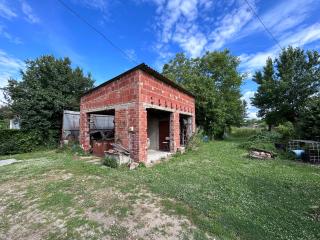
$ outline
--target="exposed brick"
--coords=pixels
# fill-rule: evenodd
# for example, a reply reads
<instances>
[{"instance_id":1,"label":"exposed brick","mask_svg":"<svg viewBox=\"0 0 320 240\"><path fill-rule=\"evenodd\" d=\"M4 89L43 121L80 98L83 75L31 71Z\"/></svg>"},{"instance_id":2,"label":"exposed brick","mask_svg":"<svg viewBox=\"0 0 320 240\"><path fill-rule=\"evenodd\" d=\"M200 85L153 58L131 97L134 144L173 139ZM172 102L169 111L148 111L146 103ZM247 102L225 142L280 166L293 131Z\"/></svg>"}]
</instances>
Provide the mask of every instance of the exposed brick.
<instances>
[{"instance_id":1,"label":"exposed brick","mask_svg":"<svg viewBox=\"0 0 320 240\"><path fill-rule=\"evenodd\" d=\"M193 97L161 81L141 70L136 70L109 84L107 84L85 95L81 98L80 111L80 141L82 148L86 151L90 151L89 127L88 112L112 106L115 106L115 139L125 147L129 149L131 153L131 157L136 161L146 161L147 155L147 112L144 104L152 105L166 109L171 112L170 117L170 134L171 140L170 151L175 152L180 145L180 133L179 112L188 113L192 115L193 131L195 131L195 101ZM133 131L129 131L129 127L133 127Z\"/></svg>"}]
</instances>

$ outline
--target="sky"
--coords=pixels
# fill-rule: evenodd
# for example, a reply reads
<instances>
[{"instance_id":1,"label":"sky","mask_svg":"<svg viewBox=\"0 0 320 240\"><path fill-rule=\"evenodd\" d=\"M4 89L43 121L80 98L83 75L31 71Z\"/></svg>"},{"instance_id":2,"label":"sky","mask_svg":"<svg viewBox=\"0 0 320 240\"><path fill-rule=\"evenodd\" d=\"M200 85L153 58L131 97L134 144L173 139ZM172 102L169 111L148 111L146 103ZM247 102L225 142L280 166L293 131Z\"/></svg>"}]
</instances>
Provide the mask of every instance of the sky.
<instances>
[{"instance_id":1,"label":"sky","mask_svg":"<svg viewBox=\"0 0 320 240\"><path fill-rule=\"evenodd\" d=\"M183 52L189 57L198 57L209 51L229 49L233 55L239 56L241 63L238 70L247 76L241 88L242 98L248 102L248 118L255 118L258 110L250 104L250 99L257 89L257 85L251 79L254 72L262 68L268 56L275 58L280 50L273 38L268 34L254 13L255 11L282 48L290 45L310 49L320 50L320 21L319 17L320 5L320 0L246 0L102 0L62 0L66 4L107 37L117 47L113 46L69 11L57 0L0 0L0 88L6 86L8 78L21 79L20 71L25 68L25 60L34 58L47 54L52 54L58 57L70 57L73 66L80 66L86 72L91 73L97 85L143 62L161 72L162 65L174 57L176 53ZM0 101L4 100L0 91Z\"/></svg>"}]
</instances>

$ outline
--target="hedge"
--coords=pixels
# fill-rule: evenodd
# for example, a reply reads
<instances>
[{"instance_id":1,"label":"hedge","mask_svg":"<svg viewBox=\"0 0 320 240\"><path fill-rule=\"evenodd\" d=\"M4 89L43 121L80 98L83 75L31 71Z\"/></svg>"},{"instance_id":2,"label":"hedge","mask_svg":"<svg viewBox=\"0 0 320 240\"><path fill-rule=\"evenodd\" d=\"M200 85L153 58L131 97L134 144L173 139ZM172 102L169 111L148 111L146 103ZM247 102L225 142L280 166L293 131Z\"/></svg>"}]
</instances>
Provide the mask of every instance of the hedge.
<instances>
[{"instance_id":1,"label":"hedge","mask_svg":"<svg viewBox=\"0 0 320 240\"><path fill-rule=\"evenodd\" d=\"M0 155L14 154L28 152L32 151L39 147L39 146L44 145L42 139L41 135L37 132L35 131L31 131L31 132L13 129L2 129L4 130L0 130Z\"/></svg>"}]
</instances>

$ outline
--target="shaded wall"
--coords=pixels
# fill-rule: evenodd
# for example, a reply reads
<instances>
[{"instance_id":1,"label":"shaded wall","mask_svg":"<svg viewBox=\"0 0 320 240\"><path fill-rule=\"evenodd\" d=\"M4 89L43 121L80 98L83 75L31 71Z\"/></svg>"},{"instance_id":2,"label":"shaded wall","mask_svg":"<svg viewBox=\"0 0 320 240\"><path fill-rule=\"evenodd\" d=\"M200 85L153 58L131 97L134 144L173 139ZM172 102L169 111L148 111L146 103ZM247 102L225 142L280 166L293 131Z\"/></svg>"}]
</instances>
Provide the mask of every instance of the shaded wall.
<instances>
[{"instance_id":1,"label":"shaded wall","mask_svg":"<svg viewBox=\"0 0 320 240\"><path fill-rule=\"evenodd\" d=\"M156 116L148 114L148 122L147 129L148 137L150 141L150 144L149 149L159 150L159 120Z\"/></svg>"}]
</instances>

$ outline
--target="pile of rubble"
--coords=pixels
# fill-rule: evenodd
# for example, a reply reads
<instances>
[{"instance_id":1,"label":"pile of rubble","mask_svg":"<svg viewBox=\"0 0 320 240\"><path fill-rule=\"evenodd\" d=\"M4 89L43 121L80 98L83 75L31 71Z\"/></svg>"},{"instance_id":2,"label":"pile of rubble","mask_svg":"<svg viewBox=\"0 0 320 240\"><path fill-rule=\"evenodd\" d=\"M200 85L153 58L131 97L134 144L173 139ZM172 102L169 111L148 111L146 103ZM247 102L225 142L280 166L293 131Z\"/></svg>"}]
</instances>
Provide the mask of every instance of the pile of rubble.
<instances>
[{"instance_id":1,"label":"pile of rubble","mask_svg":"<svg viewBox=\"0 0 320 240\"><path fill-rule=\"evenodd\" d=\"M249 156L253 158L260 159L273 159L275 156L276 155L272 152L259 149L251 149L249 153Z\"/></svg>"},{"instance_id":2,"label":"pile of rubble","mask_svg":"<svg viewBox=\"0 0 320 240\"><path fill-rule=\"evenodd\" d=\"M128 164L130 170L132 170L138 167L139 163L132 161L132 159L130 157L130 151L126 148L119 144L113 143L111 143L112 148L105 152L105 156L117 159L119 165L126 164Z\"/></svg>"}]
</instances>

